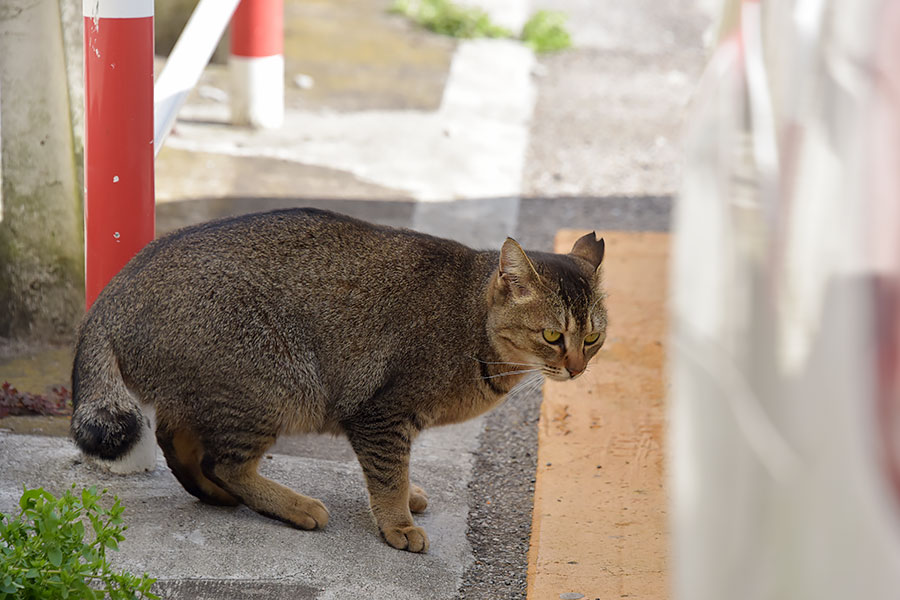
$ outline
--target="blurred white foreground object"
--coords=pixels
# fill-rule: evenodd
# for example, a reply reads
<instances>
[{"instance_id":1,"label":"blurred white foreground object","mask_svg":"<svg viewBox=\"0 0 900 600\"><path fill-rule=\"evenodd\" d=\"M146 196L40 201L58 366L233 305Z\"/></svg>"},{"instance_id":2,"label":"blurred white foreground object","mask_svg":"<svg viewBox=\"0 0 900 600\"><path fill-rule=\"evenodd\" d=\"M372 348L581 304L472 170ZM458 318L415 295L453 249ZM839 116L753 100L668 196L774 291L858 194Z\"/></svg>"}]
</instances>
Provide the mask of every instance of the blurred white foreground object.
<instances>
[{"instance_id":1,"label":"blurred white foreground object","mask_svg":"<svg viewBox=\"0 0 900 600\"><path fill-rule=\"evenodd\" d=\"M684 183L674 214L670 435L673 591L675 600L801 600L894 599L900 596L900 60L900 3L873 1L788 0L740 3L741 24L719 44L700 85L688 133Z\"/></svg>"}]
</instances>

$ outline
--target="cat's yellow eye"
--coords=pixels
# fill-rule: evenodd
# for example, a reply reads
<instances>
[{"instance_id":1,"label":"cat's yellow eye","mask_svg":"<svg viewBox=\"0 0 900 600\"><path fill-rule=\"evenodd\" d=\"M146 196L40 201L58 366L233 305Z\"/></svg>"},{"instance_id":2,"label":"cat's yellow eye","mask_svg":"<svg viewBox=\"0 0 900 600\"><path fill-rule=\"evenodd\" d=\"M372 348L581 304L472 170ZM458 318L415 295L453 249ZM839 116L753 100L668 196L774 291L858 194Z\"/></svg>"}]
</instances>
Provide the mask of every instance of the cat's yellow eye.
<instances>
[{"instance_id":1,"label":"cat's yellow eye","mask_svg":"<svg viewBox=\"0 0 900 600\"><path fill-rule=\"evenodd\" d=\"M584 344L586 345L590 345L595 343L598 341L600 334L598 333L593 333L586 336L585 336L584 340Z\"/></svg>"},{"instance_id":2,"label":"cat's yellow eye","mask_svg":"<svg viewBox=\"0 0 900 600\"><path fill-rule=\"evenodd\" d=\"M544 329L542 333L545 340L549 343L556 343L560 340L562 336L561 332L555 330L549 329Z\"/></svg>"}]
</instances>

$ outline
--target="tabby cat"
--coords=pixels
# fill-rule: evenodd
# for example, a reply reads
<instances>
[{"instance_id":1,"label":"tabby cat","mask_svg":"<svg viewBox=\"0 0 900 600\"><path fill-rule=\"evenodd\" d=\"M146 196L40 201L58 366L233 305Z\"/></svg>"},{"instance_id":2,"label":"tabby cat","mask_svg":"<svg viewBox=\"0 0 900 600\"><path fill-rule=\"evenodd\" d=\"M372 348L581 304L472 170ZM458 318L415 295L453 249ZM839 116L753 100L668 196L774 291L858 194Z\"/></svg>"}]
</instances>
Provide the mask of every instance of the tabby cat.
<instances>
[{"instance_id":1,"label":"tabby cat","mask_svg":"<svg viewBox=\"0 0 900 600\"><path fill-rule=\"evenodd\" d=\"M379 226L322 210L292 209L230 218L186 228L150 243L109 283L88 312L80 328L73 369L73 437L84 453L107 460L121 460L152 436L153 424L145 413L155 413L155 437L174 475L187 491L207 504L244 505L304 530L325 527L330 515L323 504L261 476L256 470L260 459L281 433L324 432L346 435L364 471L374 517L388 545L421 553L430 545L424 530L414 524L411 513L426 509L426 492L408 481L410 445L423 428L463 421L484 413L530 377L569 380L581 374L605 340L607 321L601 279L604 242L592 233L578 240L569 254L527 253L511 238L497 251L476 251L458 243L410 231Z\"/></svg>"}]
</instances>

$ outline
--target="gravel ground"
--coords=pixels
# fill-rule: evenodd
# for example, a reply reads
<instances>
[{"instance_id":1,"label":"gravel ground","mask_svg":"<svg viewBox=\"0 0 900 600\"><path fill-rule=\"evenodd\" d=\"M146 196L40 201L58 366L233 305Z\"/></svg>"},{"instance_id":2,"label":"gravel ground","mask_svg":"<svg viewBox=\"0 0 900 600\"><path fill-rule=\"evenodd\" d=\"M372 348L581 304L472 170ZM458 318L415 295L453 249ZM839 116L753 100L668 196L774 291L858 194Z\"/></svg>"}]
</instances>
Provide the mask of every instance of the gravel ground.
<instances>
[{"instance_id":1,"label":"gravel ground","mask_svg":"<svg viewBox=\"0 0 900 600\"><path fill-rule=\"evenodd\" d=\"M473 547L475 560L465 573L459 596L461 600L492 600L524 598L526 594L528 555L537 454L537 427L542 396L539 390L516 397L488 414L476 459L473 478L469 485L469 525L467 536Z\"/></svg>"}]
</instances>

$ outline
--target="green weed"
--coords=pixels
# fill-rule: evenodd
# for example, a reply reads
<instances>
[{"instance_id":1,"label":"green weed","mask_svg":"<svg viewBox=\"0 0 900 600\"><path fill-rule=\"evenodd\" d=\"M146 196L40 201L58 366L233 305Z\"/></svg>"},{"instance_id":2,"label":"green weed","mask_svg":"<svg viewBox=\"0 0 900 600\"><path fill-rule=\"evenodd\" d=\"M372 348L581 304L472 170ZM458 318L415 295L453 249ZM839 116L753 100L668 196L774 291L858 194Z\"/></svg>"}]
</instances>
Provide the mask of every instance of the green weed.
<instances>
[{"instance_id":1,"label":"green weed","mask_svg":"<svg viewBox=\"0 0 900 600\"><path fill-rule=\"evenodd\" d=\"M513 36L509 30L492 23L487 13L477 8L464 7L456 4L450 0L395 0L390 9L391 12L407 16L423 27L434 32L452 37L468 39L475 38L507 38Z\"/></svg>"},{"instance_id":2,"label":"green weed","mask_svg":"<svg viewBox=\"0 0 900 600\"><path fill-rule=\"evenodd\" d=\"M479 8L461 6L450 0L395 0L389 9L392 13L404 15L423 27L436 33L462 39L483 38L515 38L514 34L508 29L493 23L485 12ZM565 27L567 17L562 13L542 10L535 13L524 26L519 39L528 45L537 52L551 52L571 47L571 38Z\"/></svg>"},{"instance_id":3,"label":"green weed","mask_svg":"<svg viewBox=\"0 0 900 600\"><path fill-rule=\"evenodd\" d=\"M521 40L537 52L549 52L562 50L571 47L571 37L565 26L568 17L562 12L539 10L524 24L521 36Z\"/></svg>"},{"instance_id":4,"label":"green weed","mask_svg":"<svg viewBox=\"0 0 900 600\"><path fill-rule=\"evenodd\" d=\"M122 523L123 507L115 496L111 507L105 508L100 502L105 490L99 493L92 487L75 494L74 488L58 498L41 488L25 489L19 503L20 510L17 516L0 513L0 600L13 599L31 600L84 599L159 599L150 590L155 580L145 575L137 577L126 572L115 572L106 559L106 549L118 550L118 543L124 540L123 532L128 528ZM89 541L85 539L86 523L90 524Z\"/></svg>"}]
</instances>

